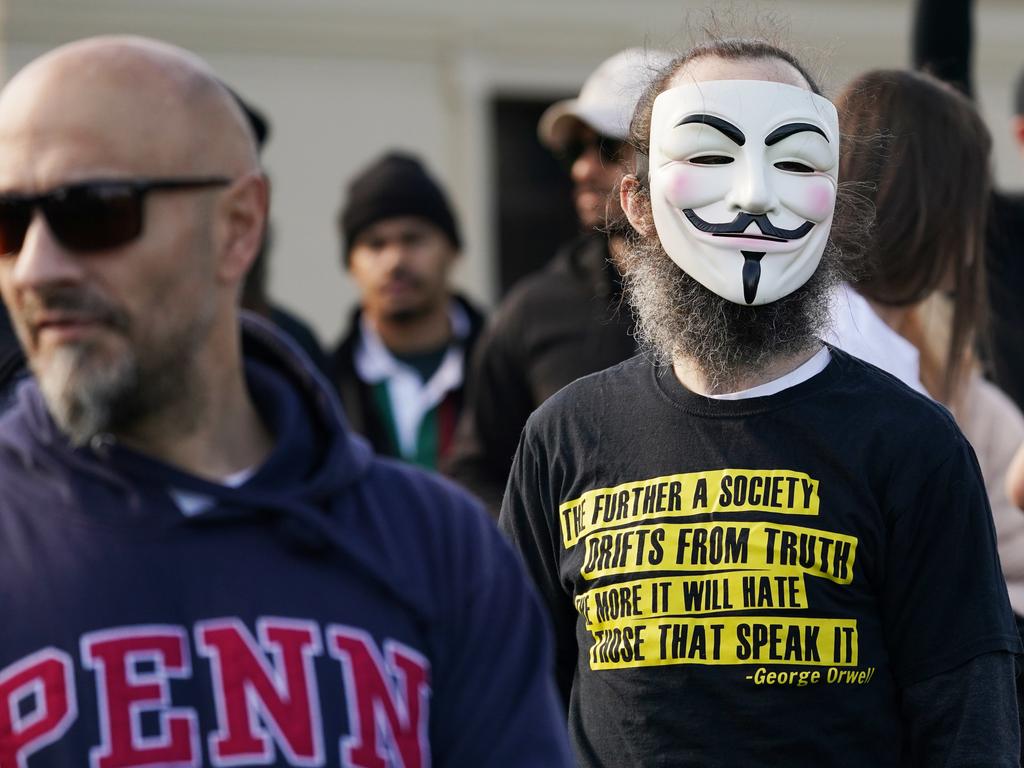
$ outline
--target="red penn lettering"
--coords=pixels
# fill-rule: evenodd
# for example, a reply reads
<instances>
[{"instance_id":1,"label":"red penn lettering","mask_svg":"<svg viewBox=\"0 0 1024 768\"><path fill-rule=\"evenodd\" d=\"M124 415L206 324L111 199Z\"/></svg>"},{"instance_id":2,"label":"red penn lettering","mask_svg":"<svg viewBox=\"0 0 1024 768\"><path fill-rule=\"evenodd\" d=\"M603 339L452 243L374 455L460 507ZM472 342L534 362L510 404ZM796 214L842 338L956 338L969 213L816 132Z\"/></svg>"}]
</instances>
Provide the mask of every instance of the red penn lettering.
<instances>
[{"instance_id":1,"label":"red penn lettering","mask_svg":"<svg viewBox=\"0 0 1024 768\"><path fill-rule=\"evenodd\" d=\"M427 768L431 762L428 735L431 666L415 649L387 638L380 646L362 629L333 624L323 633L317 622L275 617L258 618L254 632L236 617L198 621L191 636L185 626L141 625L112 628L84 634L79 641L80 664L95 680L98 732L87 755L69 758L74 764L100 768L134 768L142 766L231 766L269 764L282 759L295 766L320 766L339 760L352 768L387 768L396 762L403 768ZM30 758L67 735L79 717L74 658L64 651L49 646L0 670L0 768L27 768ZM193 679L195 665L209 676L209 685L189 686L194 690L212 690L216 724L202 740L196 710L173 700L173 681ZM347 705L347 722L325 723L320 708L320 687L341 685ZM317 681L315 660L326 655L338 662L342 673ZM190 637L194 638L196 661L190 649Z\"/></svg>"}]
</instances>

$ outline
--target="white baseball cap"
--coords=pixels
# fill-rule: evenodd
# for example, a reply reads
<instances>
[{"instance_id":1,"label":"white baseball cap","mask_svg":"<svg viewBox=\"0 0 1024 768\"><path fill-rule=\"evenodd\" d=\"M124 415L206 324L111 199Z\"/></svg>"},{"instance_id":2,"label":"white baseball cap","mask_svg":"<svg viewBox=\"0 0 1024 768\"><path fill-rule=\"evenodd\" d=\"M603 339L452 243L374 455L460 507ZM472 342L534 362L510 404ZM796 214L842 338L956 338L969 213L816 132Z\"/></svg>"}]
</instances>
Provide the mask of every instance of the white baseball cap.
<instances>
[{"instance_id":1,"label":"white baseball cap","mask_svg":"<svg viewBox=\"0 0 1024 768\"><path fill-rule=\"evenodd\" d=\"M627 138L630 123L637 103L645 87L674 57L668 52L638 48L631 48L620 52L606 60L587 78L577 98L560 101L553 104L543 113L538 124L538 134L541 142L550 148L557 148L565 143L574 118L584 123L600 135L621 140Z\"/></svg>"}]
</instances>

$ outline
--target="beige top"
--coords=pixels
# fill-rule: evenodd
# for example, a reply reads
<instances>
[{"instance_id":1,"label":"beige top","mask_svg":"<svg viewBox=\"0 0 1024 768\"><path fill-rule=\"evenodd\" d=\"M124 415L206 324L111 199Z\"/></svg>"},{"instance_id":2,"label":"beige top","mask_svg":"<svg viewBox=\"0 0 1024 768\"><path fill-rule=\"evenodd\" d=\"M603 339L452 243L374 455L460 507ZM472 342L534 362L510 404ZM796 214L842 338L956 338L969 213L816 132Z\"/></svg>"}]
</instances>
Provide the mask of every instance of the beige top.
<instances>
[{"instance_id":1,"label":"beige top","mask_svg":"<svg viewBox=\"0 0 1024 768\"><path fill-rule=\"evenodd\" d=\"M1024 615L1024 513L1011 502L1006 491L1006 475L1014 454L1024 441L1024 416L1011 399L994 385L974 372L970 378L960 407L956 415L959 426L972 445L977 455L992 509L997 538L998 549L1012 607L1017 614Z\"/></svg>"}]
</instances>

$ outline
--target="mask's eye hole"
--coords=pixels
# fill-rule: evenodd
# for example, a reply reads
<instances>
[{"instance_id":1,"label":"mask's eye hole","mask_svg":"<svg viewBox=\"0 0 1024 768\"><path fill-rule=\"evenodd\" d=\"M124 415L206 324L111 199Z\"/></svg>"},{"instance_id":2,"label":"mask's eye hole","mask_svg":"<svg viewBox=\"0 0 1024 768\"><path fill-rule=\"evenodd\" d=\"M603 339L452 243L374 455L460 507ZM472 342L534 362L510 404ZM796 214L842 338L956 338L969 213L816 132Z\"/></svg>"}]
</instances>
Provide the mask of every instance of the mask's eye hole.
<instances>
[{"instance_id":1,"label":"mask's eye hole","mask_svg":"<svg viewBox=\"0 0 1024 768\"><path fill-rule=\"evenodd\" d=\"M705 155L701 156L690 158L688 162L701 165L725 165L733 162L735 158L723 155Z\"/></svg>"},{"instance_id":2,"label":"mask's eye hole","mask_svg":"<svg viewBox=\"0 0 1024 768\"><path fill-rule=\"evenodd\" d=\"M796 173L813 173L815 169L803 163L792 161L782 161L774 164L776 168L784 171Z\"/></svg>"}]
</instances>

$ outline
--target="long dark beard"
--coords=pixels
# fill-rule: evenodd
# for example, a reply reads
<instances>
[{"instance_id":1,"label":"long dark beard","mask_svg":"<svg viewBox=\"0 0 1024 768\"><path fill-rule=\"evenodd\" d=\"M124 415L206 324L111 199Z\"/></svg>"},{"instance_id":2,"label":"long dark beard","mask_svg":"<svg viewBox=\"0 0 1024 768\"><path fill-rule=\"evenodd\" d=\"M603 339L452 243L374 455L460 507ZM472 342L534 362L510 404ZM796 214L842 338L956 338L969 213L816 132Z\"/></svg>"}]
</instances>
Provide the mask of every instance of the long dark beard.
<instances>
[{"instance_id":1,"label":"long dark beard","mask_svg":"<svg viewBox=\"0 0 1024 768\"><path fill-rule=\"evenodd\" d=\"M668 256L657 237L640 236L633 233L619 262L624 275L625 293L634 313L638 343L654 352L660 363L670 363L677 357L688 358L696 364L713 387L722 387L747 378L777 359L813 349L829 321L829 297L832 290L843 278L833 246L829 244L816 272L802 287L777 301L762 305L746 306L730 302L709 290L677 266Z\"/></svg>"}]
</instances>

